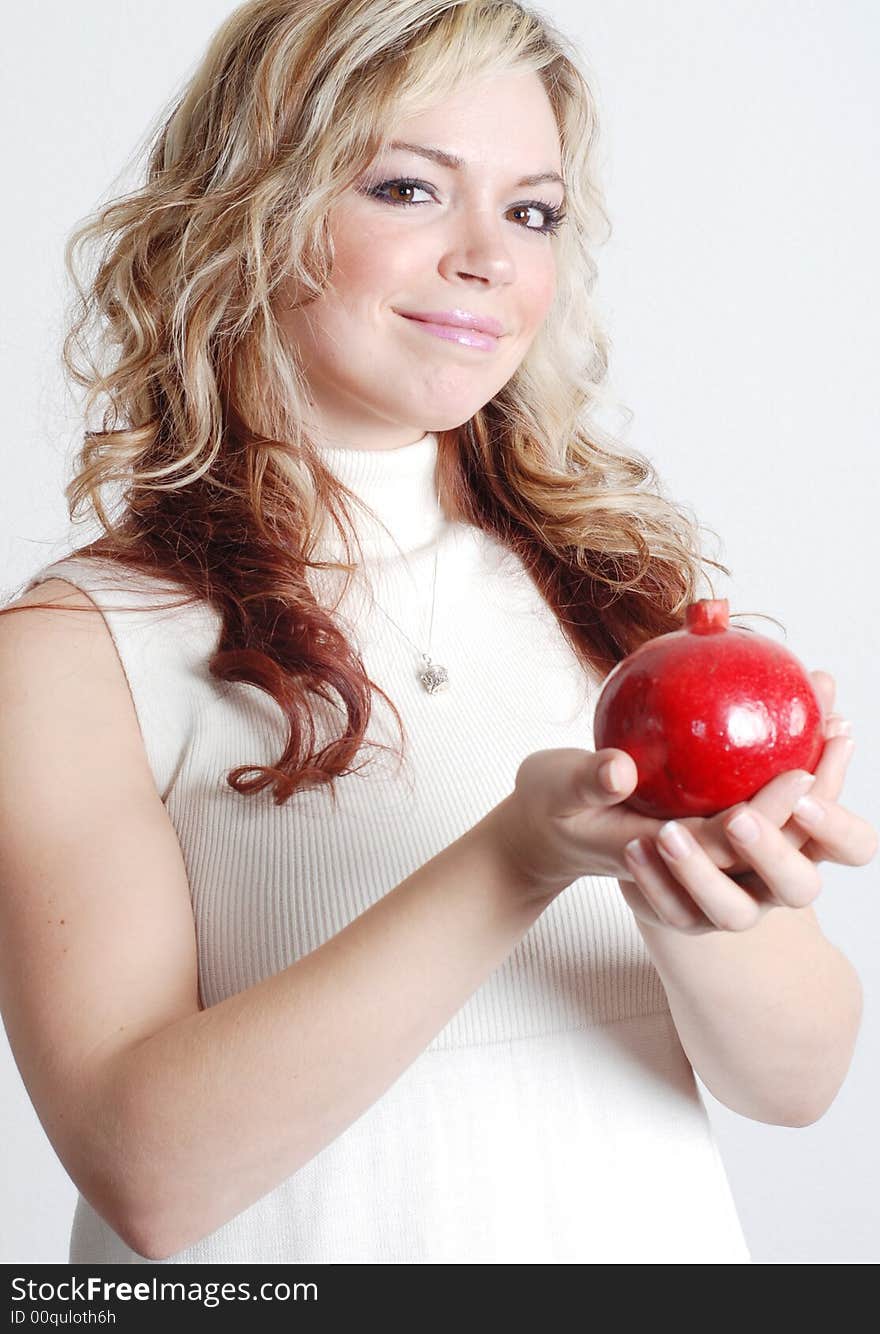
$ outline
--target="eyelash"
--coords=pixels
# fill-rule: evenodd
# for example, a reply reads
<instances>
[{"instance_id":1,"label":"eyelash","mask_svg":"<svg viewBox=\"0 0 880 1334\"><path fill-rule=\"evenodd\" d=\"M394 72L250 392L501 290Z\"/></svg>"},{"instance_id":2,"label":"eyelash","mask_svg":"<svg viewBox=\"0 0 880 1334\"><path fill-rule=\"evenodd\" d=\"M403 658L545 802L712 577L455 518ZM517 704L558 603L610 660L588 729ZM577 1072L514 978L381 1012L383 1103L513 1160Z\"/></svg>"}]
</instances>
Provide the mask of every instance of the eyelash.
<instances>
[{"instance_id":1,"label":"eyelash","mask_svg":"<svg viewBox=\"0 0 880 1334\"><path fill-rule=\"evenodd\" d=\"M558 208L539 200L528 200L511 206L515 208L537 208L547 217L547 222L542 227L531 227L526 224L520 224L521 229L547 235L556 235L566 215L566 211L564 206ZM405 200L398 201L385 198L382 192L393 186L411 186L430 192L433 188L423 182L409 178L393 178L373 187L369 187L364 191L369 196L379 198L384 202L396 207L417 206L417 201Z\"/></svg>"}]
</instances>

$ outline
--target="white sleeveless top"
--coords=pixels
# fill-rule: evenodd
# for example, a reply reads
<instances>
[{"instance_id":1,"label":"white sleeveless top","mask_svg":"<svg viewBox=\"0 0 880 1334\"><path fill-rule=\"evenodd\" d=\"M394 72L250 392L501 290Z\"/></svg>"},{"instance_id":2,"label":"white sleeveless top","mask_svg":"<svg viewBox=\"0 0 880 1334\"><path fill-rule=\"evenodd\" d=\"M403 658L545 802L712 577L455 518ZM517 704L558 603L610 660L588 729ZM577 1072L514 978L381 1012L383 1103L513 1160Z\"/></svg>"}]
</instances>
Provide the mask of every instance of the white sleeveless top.
<instances>
[{"instance_id":1,"label":"white sleeveless top","mask_svg":"<svg viewBox=\"0 0 880 1334\"><path fill-rule=\"evenodd\" d=\"M322 450L331 469L371 506L388 531L356 512L375 609L358 581L337 609L371 676L394 700L408 734L404 765L374 749L362 772L338 779L336 808L326 790L300 791L279 808L269 791L241 796L224 781L231 767L277 760L287 736L277 704L255 686L214 681L206 668L219 634L219 618L206 604L156 611L180 589L105 563L65 558L43 568L26 587L57 575L86 590L102 611L125 669L155 783L177 832L191 887L202 1003L207 1007L256 984L317 948L478 821L511 791L518 764L535 749L593 746L592 717L599 686L584 673L518 558L475 528L446 520L435 491L437 437L430 433L412 445L388 451ZM662 983L615 879L585 876L561 892L499 966L383 1095L329 1145L265 1196L166 1263L750 1263L750 1257L701 1094L673 1022ZM129 1248L80 1194L70 1240L70 1263L151 1263ZM439 555L431 656L449 671L449 691L427 694L417 677L426 645L436 547ZM367 737L399 749L399 736L385 702L376 696ZM335 606L343 577L330 571L309 571L317 595ZM320 737L343 715L317 713ZM337 538L327 535L320 550L342 552Z\"/></svg>"}]
</instances>

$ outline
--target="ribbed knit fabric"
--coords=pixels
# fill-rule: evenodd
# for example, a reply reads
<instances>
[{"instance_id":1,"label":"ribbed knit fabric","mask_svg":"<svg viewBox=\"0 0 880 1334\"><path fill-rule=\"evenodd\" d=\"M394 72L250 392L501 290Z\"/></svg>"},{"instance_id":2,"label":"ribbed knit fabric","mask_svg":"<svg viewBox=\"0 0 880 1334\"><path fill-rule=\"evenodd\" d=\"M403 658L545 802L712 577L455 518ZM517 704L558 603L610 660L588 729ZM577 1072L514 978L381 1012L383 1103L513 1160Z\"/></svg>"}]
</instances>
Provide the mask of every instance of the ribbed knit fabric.
<instances>
[{"instance_id":1,"label":"ribbed knit fabric","mask_svg":"<svg viewBox=\"0 0 880 1334\"><path fill-rule=\"evenodd\" d=\"M532 751L552 747L593 748L592 717L599 686L586 677L519 559L477 529L446 520L435 491L436 436L430 433L414 444L385 452L323 447L329 467L375 510L379 522L356 515L366 564L337 612L361 652L369 675L393 698L406 726L405 760L374 750L364 770L339 780L337 808L325 790L303 791L278 808L268 792L240 797L224 780L234 765L274 762L287 737L276 703L254 686L216 682L206 669L220 626L211 607L154 610L175 588L113 567L69 558L43 568L28 586L58 576L84 589L101 608L126 672L155 782L178 836L188 874L197 933L200 994L206 1007L255 984L314 950L483 817L511 791L518 764ZM504 1263L748 1263L750 1259L716 1141L656 970L615 879L586 876L568 886L394 1084L333 1142L264 1197L167 1263L219 1262ZM80 1195L71 1233L71 1263L143 1263ZM439 557L431 656L449 669L449 690L429 696L418 681L419 654L387 616L421 649L426 647L436 543ZM394 719L377 697L367 736L398 748ZM339 573L319 570L309 574L318 597L333 608L343 585ZM319 737L331 738L341 714L316 706ZM343 551L329 528L319 552ZM138 598L144 611L117 610Z\"/></svg>"}]
</instances>

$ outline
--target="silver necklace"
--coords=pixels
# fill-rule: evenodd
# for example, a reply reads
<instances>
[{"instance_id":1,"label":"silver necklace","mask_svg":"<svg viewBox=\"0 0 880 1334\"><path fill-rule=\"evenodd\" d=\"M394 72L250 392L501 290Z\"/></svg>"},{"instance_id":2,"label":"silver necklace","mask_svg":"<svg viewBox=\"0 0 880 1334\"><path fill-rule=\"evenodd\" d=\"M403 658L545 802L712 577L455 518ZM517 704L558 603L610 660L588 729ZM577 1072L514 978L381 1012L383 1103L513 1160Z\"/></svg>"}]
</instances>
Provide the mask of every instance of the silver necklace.
<instances>
[{"instance_id":1,"label":"silver necklace","mask_svg":"<svg viewBox=\"0 0 880 1334\"><path fill-rule=\"evenodd\" d=\"M432 661L429 653L419 650L417 646L385 610L377 603L374 597L373 602L392 624L417 651L423 664L418 670L418 677L426 693L433 694L448 689L448 671L445 667ZM436 594L438 545L435 549L434 574L431 614L428 636L428 647L430 648L431 637L433 626L435 598Z\"/></svg>"}]
</instances>

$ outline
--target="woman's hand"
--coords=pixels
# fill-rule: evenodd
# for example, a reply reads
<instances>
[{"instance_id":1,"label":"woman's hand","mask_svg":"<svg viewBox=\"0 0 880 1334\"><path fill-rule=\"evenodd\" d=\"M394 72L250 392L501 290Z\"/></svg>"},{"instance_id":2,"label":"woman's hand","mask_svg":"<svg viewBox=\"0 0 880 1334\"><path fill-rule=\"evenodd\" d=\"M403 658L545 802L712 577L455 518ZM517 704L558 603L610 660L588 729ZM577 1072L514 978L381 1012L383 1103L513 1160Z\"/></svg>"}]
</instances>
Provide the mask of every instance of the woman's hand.
<instances>
[{"instance_id":1,"label":"woman's hand","mask_svg":"<svg viewBox=\"0 0 880 1334\"><path fill-rule=\"evenodd\" d=\"M779 775L750 799L705 821L688 819L674 823L685 828L685 855L676 855L665 837L638 840L646 860L640 865L627 854L629 874L619 880L621 891L635 915L646 922L691 933L749 929L773 906L805 907L814 900L822 888L817 862L829 860L848 865L866 865L878 851L878 833L868 822L837 804L854 743L845 734L841 717L830 713L835 683L827 673L812 672L814 684L823 701L826 724L826 743L811 786L798 790L799 770ZM731 823L742 812L754 817L756 837L751 842L736 836ZM793 805L805 789L820 811L818 820ZM749 868L737 875L740 866Z\"/></svg>"},{"instance_id":2,"label":"woman's hand","mask_svg":"<svg viewBox=\"0 0 880 1334\"><path fill-rule=\"evenodd\" d=\"M746 930L772 905L803 906L817 896L820 886L815 861L829 859L855 865L867 864L877 851L877 833L867 822L836 805L848 759L846 738L828 738L815 776L796 770L780 774L746 802L707 818L689 816L677 822L694 840L690 854L678 860L665 852L657 834L666 822L645 816L625 804L637 784L636 764L626 752L610 747L595 753L576 749L545 750L528 755L518 769L514 791L492 813L501 845L530 896L549 899L581 875L615 876L632 911L645 921L689 932L721 929ZM823 832L806 833L792 807L807 786L826 809ZM732 839L727 826L739 810L756 815L761 833L754 845ZM828 722L835 684L827 673L812 673ZM644 870L631 862L624 848L638 839L649 856ZM618 781L611 786L605 773L613 759Z\"/></svg>"}]
</instances>

